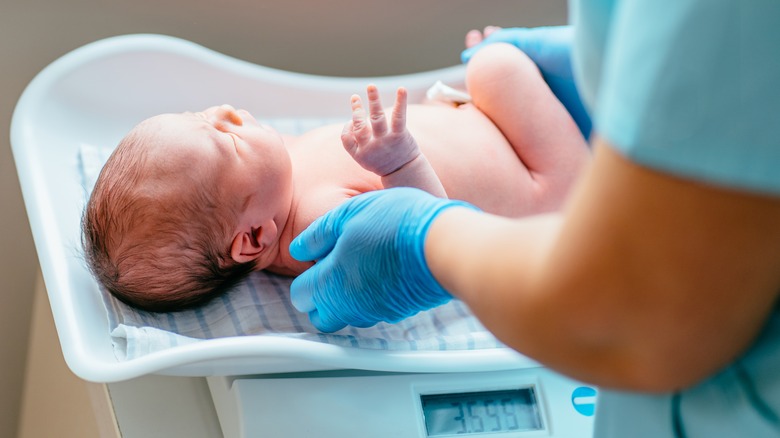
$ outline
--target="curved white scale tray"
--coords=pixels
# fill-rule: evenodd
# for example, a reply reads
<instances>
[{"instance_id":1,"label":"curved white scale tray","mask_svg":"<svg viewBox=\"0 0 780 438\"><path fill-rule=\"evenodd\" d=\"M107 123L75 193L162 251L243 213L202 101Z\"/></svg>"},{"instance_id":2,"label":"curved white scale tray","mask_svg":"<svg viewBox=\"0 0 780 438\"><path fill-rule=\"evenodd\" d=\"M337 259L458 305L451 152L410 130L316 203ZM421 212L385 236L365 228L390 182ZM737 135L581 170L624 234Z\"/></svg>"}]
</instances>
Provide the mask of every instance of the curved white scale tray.
<instances>
[{"instance_id":1,"label":"curved white scale tray","mask_svg":"<svg viewBox=\"0 0 780 438\"><path fill-rule=\"evenodd\" d=\"M105 39L77 49L48 66L27 86L15 109L11 130L12 147L35 243L65 359L74 373L86 380L104 382L123 380L151 373L189 376L236 375L335 369L359 369L398 372L452 372L487 371L536 366L534 362L508 349L430 352L366 350L277 337L249 336L216 339L169 349L122 362L114 356L106 312L97 286L81 259L79 225L85 194L77 176L77 150L81 144L116 144L129 129L143 119L156 114L203 108L220 103L231 103L261 117L272 115L280 118L317 117L330 118L345 117L349 94L362 93L369 81L378 84L385 102L392 102L396 85L408 87L412 102L421 100L426 89L437 80L452 83L462 82L463 66L401 76L365 78L339 78L305 75L263 67L229 57L184 40L158 35L130 35Z\"/></svg>"}]
</instances>

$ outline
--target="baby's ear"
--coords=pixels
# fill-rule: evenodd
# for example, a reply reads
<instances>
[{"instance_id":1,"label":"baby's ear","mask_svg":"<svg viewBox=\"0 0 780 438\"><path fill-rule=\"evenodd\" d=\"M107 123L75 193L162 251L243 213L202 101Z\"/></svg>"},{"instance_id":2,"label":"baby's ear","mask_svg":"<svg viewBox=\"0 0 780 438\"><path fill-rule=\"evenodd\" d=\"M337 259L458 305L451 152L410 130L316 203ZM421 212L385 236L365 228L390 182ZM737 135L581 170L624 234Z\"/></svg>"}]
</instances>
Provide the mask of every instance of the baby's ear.
<instances>
[{"instance_id":1,"label":"baby's ear","mask_svg":"<svg viewBox=\"0 0 780 438\"><path fill-rule=\"evenodd\" d=\"M231 258L238 263L243 263L253 261L259 258L278 238L278 231L274 220L269 220L259 226L241 230L235 235L231 244Z\"/></svg>"}]
</instances>

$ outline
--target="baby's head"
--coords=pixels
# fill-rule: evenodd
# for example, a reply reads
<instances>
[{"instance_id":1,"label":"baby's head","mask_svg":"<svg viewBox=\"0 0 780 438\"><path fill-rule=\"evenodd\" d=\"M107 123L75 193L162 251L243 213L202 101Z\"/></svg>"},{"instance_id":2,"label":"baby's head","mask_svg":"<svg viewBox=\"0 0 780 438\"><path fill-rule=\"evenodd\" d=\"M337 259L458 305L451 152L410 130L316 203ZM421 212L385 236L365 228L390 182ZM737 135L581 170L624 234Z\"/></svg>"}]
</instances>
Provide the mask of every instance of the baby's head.
<instances>
[{"instance_id":1,"label":"baby's head","mask_svg":"<svg viewBox=\"0 0 780 438\"><path fill-rule=\"evenodd\" d=\"M248 113L225 105L211 108L199 113L165 114L144 121L134 128L120 143L103 168L87 204L82 222L83 244L89 268L101 284L120 300L140 308L153 311L179 310L201 304L232 287L252 271L270 265L278 255L278 238L289 216L292 194L292 175L290 159L279 133L259 123Z\"/></svg>"}]
</instances>

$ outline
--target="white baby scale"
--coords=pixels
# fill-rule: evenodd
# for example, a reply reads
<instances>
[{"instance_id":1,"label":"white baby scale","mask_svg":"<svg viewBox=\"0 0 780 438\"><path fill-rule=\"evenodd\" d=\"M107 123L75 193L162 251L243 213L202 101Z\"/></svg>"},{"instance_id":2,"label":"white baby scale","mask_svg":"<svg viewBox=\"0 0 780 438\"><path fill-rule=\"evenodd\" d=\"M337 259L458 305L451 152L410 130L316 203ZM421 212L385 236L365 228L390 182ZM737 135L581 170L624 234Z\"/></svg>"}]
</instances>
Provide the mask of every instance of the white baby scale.
<instances>
[{"instance_id":1,"label":"white baby scale","mask_svg":"<svg viewBox=\"0 0 780 438\"><path fill-rule=\"evenodd\" d=\"M555 374L507 348L439 351L392 351L355 348L273 336L235 336L182 345L123 361L115 357L106 309L98 287L86 269L80 255L79 223L84 203L84 191L76 172L76 154L81 144L115 144L136 123L154 114L199 109L225 102L248 110L260 118L269 116L291 119L347 119L349 95L364 92L367 83L377 83L386 104L392 101L395 88L401 84L409 89L411 102L421 101L427 88L438 80L451 85L463 84L463 66L401 76L366 78L333 78L285 72L233 59L189 42L161 35L130 35L103 40L75 50L44 69L25 90L15 110L11 130L12 147L40 263L64 356L73 373L86 380L109 383L149 374L207 376L225 436L311 437L390 436L419 437L459 436L524 437L591 437L595 390Z\"/></svg>"}]
</instances>

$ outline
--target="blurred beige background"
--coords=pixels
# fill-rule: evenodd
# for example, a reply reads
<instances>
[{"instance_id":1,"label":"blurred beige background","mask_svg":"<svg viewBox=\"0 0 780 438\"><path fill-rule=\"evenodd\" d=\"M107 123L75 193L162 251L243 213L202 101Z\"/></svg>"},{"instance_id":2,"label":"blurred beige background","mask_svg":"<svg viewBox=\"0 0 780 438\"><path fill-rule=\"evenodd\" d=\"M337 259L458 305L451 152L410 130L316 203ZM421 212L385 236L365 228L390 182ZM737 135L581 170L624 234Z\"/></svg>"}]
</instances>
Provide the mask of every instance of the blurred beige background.
<instances>
[{"instance_id":1,"label":"blurred beige background","mask_svg":"<svg viewBox=\"0 0 780 438\"><path fill-rule=\"evenodd\" d=\"M0 89L0 437L16 437L22 402L30 333L34 283L38 266L9 144L9 126L14 106L23 89L38 71L66 52L92 41L113 35L131 33L161 33L185 38L221 52L266 66L315 74L343 76L366 76L399 74L445 67L458 63L464 34L468 29L493 24L499 26L557 24L566 22L566 1L560 0L329 0L220 0L0 0L0 63L2 70Z\"/></svg>"}]
</instances>

